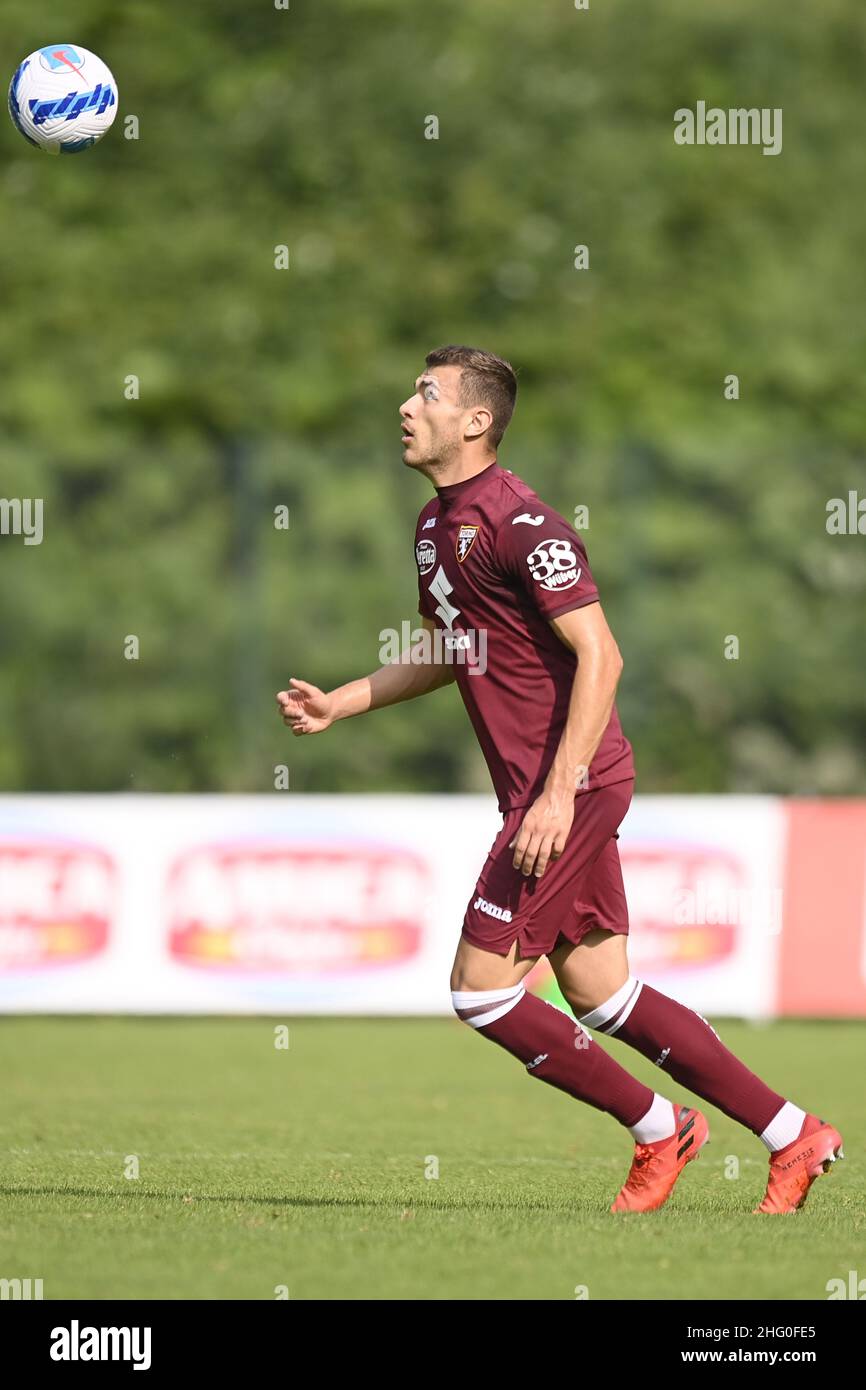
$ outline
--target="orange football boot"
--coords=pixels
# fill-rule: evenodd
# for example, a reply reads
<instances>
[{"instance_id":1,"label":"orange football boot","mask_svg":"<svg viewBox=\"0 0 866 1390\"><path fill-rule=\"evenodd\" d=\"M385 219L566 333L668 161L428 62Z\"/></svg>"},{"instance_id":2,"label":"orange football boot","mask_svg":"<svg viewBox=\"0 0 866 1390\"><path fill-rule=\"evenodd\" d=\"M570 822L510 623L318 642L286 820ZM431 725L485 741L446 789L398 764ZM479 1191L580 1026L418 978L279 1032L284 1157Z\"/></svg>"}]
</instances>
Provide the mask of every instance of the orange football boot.
<instances>
[{"instance_id":1,"label":"orange football boot","mask_svg":"<svg viewBox=\"0 0 866 1390\"><path fill-rule=\"evenodd\" d=\"M829 1171L836 1158L843 1158L842 1138L837 1130L814 1115L807 1114L798 1139L771 1154L768 1184L764 1198L752 1214L787 1214L802 1208L814 1179Z\"/></svg>"},{"instance_id":2,"label":"orange football boot","mask_svg":"<svg viewBox=\"0 0 866 1390\"><path fill-rule=\"evenodd\" d=\"M647 1145L637 1144L630 1171L626 1181L610 1210L614 1212L640 1212L656 1210L668 1200L679 1175L687 1163L698 1157L700 1151L709 1138L709 1128L705 1116L698 1110L673 1102L675 1130L670 1138Z\"/></svg>"}]
</instances>

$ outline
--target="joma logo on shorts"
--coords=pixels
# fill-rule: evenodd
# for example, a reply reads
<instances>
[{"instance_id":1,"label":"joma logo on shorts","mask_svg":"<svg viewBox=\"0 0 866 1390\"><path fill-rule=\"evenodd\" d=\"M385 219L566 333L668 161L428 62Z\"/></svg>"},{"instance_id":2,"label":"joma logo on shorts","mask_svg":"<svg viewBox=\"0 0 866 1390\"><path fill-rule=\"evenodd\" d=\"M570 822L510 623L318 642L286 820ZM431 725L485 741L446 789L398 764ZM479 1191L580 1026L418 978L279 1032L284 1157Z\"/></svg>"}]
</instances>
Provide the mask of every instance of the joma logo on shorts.
<instances>
[{"instance_id":1,"label":"joma logo on shorts","mask_svg":"<svg viewBox=\"0 0 866 1390\"><path fill-rule=\"evenodd\" d=\"M500 907L478 896L473 905L473 908L504 922L511 922L512 918L511 911Z\"/></svg>"}]
</instances>

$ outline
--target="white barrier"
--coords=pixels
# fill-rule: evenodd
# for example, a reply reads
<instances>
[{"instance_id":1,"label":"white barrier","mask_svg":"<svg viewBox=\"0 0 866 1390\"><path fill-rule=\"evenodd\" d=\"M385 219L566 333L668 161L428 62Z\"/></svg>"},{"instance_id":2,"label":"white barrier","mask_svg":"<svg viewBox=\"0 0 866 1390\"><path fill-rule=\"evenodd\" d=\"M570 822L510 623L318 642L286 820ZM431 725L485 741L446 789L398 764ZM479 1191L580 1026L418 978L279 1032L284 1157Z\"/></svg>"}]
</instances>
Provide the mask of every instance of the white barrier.
<instances>
[{"instance_id":1,"label":"white barrier","mask_svg":"<svg viewBox=\"0 0 866 1390\"><path fill-rule=\"evenodd\" d=\"M120 796L0 797L0 1012L436 1014L450 1012L449 972L466 904L502 819L487 796L274 796ZM636 797L622 827L619 842L630 909L632 971L702 1012L764 1017L774 1013L783 867L784 802L762 797ZM535 976L544 989L544 967Z\"/></svg>"}]
</instances>

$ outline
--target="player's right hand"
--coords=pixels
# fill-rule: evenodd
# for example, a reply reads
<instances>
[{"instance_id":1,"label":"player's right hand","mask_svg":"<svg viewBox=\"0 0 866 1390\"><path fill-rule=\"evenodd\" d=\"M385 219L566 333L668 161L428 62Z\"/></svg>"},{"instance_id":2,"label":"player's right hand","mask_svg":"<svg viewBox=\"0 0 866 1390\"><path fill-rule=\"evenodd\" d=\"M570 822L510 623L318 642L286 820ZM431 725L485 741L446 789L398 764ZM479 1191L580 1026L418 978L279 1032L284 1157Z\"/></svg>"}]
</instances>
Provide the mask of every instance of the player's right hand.
<instances>
[{"instance_id":1,"label":"player's right hand","mask_svg":"<svg viewBox=\"0 0 866 1390\"><path fill-rule=\"evenodd\" d=\"M278 692L276 698L283 721L295 736L317 733L326 730L333 721L334 715L332 697L313 685L291 677L289 683L291 689Z\"/></svg>"}]
</instances>

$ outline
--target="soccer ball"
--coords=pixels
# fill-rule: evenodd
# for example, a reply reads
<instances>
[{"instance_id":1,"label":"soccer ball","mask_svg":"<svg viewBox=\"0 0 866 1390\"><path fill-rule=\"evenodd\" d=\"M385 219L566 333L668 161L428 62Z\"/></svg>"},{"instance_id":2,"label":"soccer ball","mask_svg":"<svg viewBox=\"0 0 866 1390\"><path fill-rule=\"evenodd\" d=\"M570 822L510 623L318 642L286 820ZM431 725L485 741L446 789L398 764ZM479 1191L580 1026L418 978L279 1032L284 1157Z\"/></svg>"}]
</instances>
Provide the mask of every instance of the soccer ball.
<instances>
[{"instance_id":1,"label":"soccer ball","mask_svg":"<svg viewBox=\"0 0 866 1390\"><path fill-rule=\"evenodd\" d=\"M117 87L111 72L98 56L79 46L66 43L46 46L33 53L18 66L10 85L8 99L10 115L17 129L30 143L50 153L71 154L89 148L104 136L116 117L118 97Z\"/></svg>"}]
</instances>

